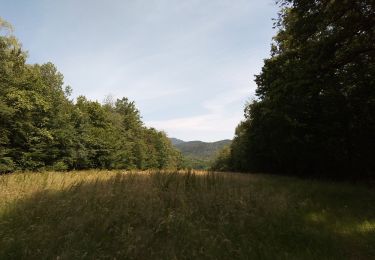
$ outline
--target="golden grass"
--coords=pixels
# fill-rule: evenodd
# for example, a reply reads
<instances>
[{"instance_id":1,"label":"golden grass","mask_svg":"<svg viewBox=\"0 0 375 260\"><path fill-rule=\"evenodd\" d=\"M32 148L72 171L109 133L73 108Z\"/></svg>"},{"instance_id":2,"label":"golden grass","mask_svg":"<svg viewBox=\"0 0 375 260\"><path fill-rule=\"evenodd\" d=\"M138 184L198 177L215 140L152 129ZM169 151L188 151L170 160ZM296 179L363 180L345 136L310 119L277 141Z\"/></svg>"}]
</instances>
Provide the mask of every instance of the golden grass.
<instances>
[{"instance_id":1,"label":"golden grass","mask_svg":"<svg viewBox=\"0 0 375 260\"><path fill-rule=\"evenodd\" d=\"M39 173L20 173L0 176L0 259L183 259L370 259L375 257L375 191L360 185L339 184L257 174L190 172L163 172L151 171L137 172L92 170L66 173L51 172Z\"/></svg>"}]
</instances>

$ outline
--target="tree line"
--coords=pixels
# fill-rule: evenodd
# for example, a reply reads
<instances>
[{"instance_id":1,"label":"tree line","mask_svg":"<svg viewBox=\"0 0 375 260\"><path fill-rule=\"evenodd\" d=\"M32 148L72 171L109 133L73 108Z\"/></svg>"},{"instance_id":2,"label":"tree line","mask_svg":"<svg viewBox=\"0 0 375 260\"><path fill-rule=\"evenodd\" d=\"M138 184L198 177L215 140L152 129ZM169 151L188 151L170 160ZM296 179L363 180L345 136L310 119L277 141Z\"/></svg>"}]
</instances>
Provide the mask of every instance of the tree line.
<instances>
[{"instance_id":1,"label":"tree line","mask_svg":"<svg viewBox=\"0 0 375 260\"><path fill-rule=\"evenodd\" d=\"M246 105L244 113L246 118L237 126L234 140L230 148L223 150L213 166L217 170L261 171L292 174L302 176L320 176L336 178L363 178L374 177L375 169L375 17L374 0L348 0L344 1L334 0L283 0L279 2L281 9L274 25L278 30L271 46L271 56L264 60L264 66L255 80L257 85L255 100Z\"/></svg>"},{"instance_id":2,"label":"tree line","mask_svg":"<svg viewBox=\"0 0 375 260\"><path fill-rule=\"evenodd\" d=\"M20 43L13 35L11 25L0 18L0 172L11 172L17 170L62 170L95 168L116 169L157 169L178 168L182 166L182 156L171 144L165 133L144 126L139 112L134 103L125 98L114 100L108 99L104 104L89 100L83 96L78 97L75 102L69 98L72 90L69 86L64 87L63 76L52 63L40 64L26 64L27 55L22 49Z\"/></svg>"}]
</instances>

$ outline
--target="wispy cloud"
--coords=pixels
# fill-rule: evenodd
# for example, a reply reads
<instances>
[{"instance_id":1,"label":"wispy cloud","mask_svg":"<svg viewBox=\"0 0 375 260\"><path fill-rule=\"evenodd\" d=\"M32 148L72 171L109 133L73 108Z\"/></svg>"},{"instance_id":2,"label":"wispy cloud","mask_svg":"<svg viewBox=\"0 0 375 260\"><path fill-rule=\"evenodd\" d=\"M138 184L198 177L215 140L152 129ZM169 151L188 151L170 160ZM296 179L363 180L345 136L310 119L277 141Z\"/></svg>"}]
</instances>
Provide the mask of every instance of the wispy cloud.
<instances>
[{"instance_id":1,"label":"wispy cloud","mask_svg":"<svg viewBox=\"0 0 375 260\"><path fill-rule=\"evenodd\" d=\"M222 117L216 114L206 114L204 115L184 118L180 118L168 120L150 122L146 122L146 125L154 127L164 131L171 136L177 136L177 137L187 141L190 140L195 140L214 141L226 138L232 138L234 131L233 127L238 123L241 118L241 115L232 115L232 117Z\"/></svg>"},{"instance_id":2,"label":"wispy cloud","mask_svg":"<svg viewBox=\"0 0 375 260\"><path fill-rule=\"evenodd\" d=\"M176 136L185 140L200 140L213 141L226 138L232 138L236 125L239 123L243 116L243 109L233 111L232 107L238 104L244 104L245 97L248 93L248 89L237 88L236 90L212 96L211 99L205 101L200 105L207 111L202 115L179 118L176 118L164 120L152 121L147 121L146 125L158 128L164 131L171 136Z\"/></svg>"}]
</instances>

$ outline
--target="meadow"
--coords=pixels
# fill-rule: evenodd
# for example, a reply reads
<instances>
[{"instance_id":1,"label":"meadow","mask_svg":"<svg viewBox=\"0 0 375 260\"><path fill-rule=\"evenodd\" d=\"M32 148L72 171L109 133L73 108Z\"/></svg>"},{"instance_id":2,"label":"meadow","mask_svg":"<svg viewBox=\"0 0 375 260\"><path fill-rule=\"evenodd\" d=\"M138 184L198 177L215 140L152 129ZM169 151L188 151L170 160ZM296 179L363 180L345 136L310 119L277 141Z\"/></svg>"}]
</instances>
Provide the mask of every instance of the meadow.
<instances>
[{"instance_id":1,"label":"meadow","mask_svg":"<svg viewBox=\"0 0 375 260\"><path fill-rule=\"evenodd\" d=\"M17 173L0 176L0 259L375 259L375 189L363 184L334 183L258 174L187 172L144 172L98 171L93 170L76 172Z\"/></svg>"}]
</instances>

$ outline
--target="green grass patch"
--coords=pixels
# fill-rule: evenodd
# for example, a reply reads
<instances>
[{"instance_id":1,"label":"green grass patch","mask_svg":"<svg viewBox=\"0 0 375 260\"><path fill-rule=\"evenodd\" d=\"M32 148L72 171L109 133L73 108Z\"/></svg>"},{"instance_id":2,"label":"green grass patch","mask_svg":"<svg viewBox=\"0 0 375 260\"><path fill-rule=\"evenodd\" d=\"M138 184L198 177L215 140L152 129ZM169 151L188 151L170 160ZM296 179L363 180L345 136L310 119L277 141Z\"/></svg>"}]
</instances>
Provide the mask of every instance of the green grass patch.
<instances>
[{"instance_id":1,"label":"green grass patch","mask_svg":"<svg viewBox=\"0 0 375 260\"><path fill-rule=\"evenodd\" d=\"M25 173L0 176L0 259L230 259L375 259L375 190L359 185L339 184L257 174L201 174L166 172L137 173L108 171L87 171L63 173Z\"/></svg>"}]
</instances>

